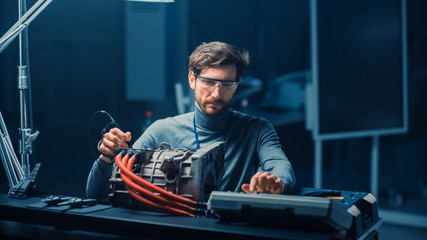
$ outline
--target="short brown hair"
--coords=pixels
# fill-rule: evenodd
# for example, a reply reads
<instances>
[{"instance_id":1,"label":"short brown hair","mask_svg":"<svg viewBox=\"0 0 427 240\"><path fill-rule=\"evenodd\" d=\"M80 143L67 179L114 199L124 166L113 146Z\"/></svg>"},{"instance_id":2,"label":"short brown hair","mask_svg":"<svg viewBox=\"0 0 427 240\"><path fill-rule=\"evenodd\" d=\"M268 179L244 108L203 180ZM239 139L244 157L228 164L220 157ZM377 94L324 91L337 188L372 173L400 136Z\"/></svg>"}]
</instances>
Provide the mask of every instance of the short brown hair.
<instances>
[{"instance_id":1,"label":"short brown hair","mask_svg":"<svg viewBox=\"0 0 427 240\"><path fill-rule=\"evenodd\" d=\"M189 64L189 71L193 72L198 74L205 69L210 68L217 68L222 66L231 65L235 65L237 70L236 75L236 80L239 80L242 74L246 68L249 64L249 52L245 49L241 49L229 44L217 41L207 43L203 43L196 48L193 52L190 57Z\"/></svg>"}]
</instances>

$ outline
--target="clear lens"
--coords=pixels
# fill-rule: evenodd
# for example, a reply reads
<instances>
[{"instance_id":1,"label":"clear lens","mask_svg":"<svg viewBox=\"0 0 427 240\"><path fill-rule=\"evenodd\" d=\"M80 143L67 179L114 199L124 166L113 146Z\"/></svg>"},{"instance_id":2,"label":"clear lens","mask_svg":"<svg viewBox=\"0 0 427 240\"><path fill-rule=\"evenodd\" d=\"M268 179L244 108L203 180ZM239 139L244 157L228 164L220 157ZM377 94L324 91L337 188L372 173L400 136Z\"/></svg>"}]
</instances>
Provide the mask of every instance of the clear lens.
<instances>
[{"instance_id":1,"label":"clear lens","mask_svg":"<svg viewBox=\"0 0 427 240\"><path fill-rule=\"evenodd\" d=\"M211 80L200 78L198 78L199 82L201 86L202 87L207 90L212 91L218 86L224 91L233 91L235 90L237 86L237 82L222 82Z\"/></svg>"}]
</instances>

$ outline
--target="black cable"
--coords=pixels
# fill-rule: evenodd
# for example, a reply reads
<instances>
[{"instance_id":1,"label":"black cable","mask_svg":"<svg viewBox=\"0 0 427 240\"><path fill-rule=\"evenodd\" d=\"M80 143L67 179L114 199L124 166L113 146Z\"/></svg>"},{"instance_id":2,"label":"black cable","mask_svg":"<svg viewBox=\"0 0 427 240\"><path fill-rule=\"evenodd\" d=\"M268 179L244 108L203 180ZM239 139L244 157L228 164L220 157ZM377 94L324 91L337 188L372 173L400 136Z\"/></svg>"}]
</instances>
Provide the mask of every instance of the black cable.
<instances>
[{"instance_id":1,"label":"black cable","mask_svg":"<svg viewBox=\"0 0 427 240\"><path fill-rule=\"evenodd\" d=\"M95 112L94 112L91 117L89 121L88 132L89 137L89 141L90 147L95 158L99 158L98 157L95 151L94 151L92 138L91 135L91 129L93 118L98 114L103 114L107 115L110 121L104 128L101 132L100 134L100 138L102 139L104 134L112 128L115 127L119 128L118 124L116 122L112 116L107 112L103 110L99 110ZM98 144L96 144L96 148L98 149Z\"/></svg>"},{"instance_id":2,"label":"black cable","mask_svg":"<svg viewBox=\"0 0 427 240\"><path fill-rule=\"evenodd\" d=\"M103 139L102 139L98 142L97 147L97 149L100 153L114 162L115 157L109 154L105 153L104 152L99 149L101 148L99 148L102 143Z\"/></svg>"}]
</instances>

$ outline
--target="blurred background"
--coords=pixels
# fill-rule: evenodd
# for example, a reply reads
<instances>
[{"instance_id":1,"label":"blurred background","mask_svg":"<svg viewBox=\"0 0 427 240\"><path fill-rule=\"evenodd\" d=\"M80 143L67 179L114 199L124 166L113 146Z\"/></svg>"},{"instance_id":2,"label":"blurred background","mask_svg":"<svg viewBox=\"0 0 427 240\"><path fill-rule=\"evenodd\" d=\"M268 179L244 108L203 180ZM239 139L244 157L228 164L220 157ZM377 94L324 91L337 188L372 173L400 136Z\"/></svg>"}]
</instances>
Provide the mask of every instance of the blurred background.
<instances>
[{"instance_id":1,"label":"blurred background","mask_svg":"<svg viewBox=\"0 0 427 240\"><path fill-rule=\"evenodd\" d=\"M131 131L135 141L142 132L148 110L153 113L152 121L192 110L194 101L187 84L187 67L189 55L200 43L219 40L248 49L251 55L251 64L243 77L231 108L266 118L272 122L278 133L285 152L294 166L299 187L315 187L315 141L329 133L361 131L366 127L369 131L366 135L323 138L322 143L322 188L370 192L372 136L385 129L396 129L389 134L379 134L379 162L378 197L381 208L423 220L427 219L427 115L426 111L427 67L427 2L422 0L406 0L406 59L402 51L401 33L405 33L402 21L400 1L345 1L324 1L316 8L318 29L318 61L313 69L313 32L310 26L310 1L256 0L177 0L173 3L140 3L117 0L54 0L29 26L29 52L33 110L33 130L41 131L35 142L31 162L41 164L36 188L51 194L64 194L84 197L87 175L98 154L95 149L100 133L109 120L105 115L93 113L103 109L112 115L123 130ZM0 56L0 107L17 154L19 119L19 94L17 88L18 43L17 38ZM0 34L4 33L18 20L18 4L14 1L0 1ZM7 192L9 188L4 171L0 169L0 191ZM317 75L320 100L313 102L312 87L316 87L316 79ZM340 120L342 116L348 116L355 122L349 128ZM367 106L374 106L357 119L356 114ZM317 130L313 130L313 117L321 120ZM338 79L322 86L322 79ZM367 47L383 50L372 52ZM333 96L346 101L334 101ZM29 7L36 1L27 1ZM407 65L407 75L402 67Z\"/></svg>"}]
</instances>

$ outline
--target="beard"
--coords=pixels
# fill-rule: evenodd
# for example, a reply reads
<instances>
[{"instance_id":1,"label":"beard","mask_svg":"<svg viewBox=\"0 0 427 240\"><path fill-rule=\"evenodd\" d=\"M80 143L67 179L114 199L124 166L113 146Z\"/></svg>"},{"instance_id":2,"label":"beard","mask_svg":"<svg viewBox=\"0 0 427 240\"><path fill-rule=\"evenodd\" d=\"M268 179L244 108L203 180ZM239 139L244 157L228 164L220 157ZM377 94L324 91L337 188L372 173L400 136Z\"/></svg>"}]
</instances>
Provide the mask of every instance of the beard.
<instances>
[{"instance_id":1,"label":"beard","mask_svg":"<svg viewBox=\"0 0 427 240\"><path fill-rule=\"evenodd\" d=\"M213 98L207 99L204 101L201 100L196 97L196 102L202 111L206 114L210 116L217 116L225 112L228 108L231 102L231 98L229 101L226 101L222 99L215 99ZM221 105L220 109L216 106L215 105L215 109L206 107L209 104Z\"/></svg>"}]
</instances>

